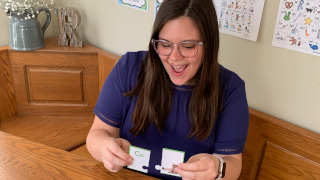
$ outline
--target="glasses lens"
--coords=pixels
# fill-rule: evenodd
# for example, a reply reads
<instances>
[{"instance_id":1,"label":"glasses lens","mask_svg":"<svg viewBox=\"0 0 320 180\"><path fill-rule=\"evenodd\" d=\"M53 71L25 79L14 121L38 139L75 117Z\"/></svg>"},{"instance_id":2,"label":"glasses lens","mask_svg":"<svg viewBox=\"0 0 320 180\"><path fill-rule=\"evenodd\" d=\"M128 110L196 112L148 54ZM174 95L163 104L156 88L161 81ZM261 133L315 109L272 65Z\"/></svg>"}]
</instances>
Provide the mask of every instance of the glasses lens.
<instances>
[{"instance_id":1,"label":"glasses lens","mask_svg":"<svg viewBox=\"0 0 320 180\"><path fill-rule=\"evenodd\" d=\"M179 49L180 53L185 57L192 57L196 56L196 55L198 51L198 43L196 42L184 42L180 44Z\"/></svg>"},{"instance_id":2,"label":"glasses lens","mask_svg":"<svg viewBox=\"0 0 320 180\"><path fill-rule=\"evenodd\" d=\"M169 41L154 40L153 43L154 48L157 52L159 55L163 55L167 56L171 54L172 48L172 43L168 42Z\"/></svg>"},{"instance_id":3,"label":"glasses lens","mask_svg":"<svg viewBox=\"0 0 320 180\"><path fill-rule=\"evenodd\" d=\"M194 41L187 42L183 42L179 44L175 44L169 41L161 40L153 40L153 38L151 42L155 50L159 55L168 56L170 55L172 51L174 46L178 45L178 49L181 55L185 57L193 57L197 55L198 51L198 46L202 46L203 42L192 42Z\"/></svg>"}]
</instances>

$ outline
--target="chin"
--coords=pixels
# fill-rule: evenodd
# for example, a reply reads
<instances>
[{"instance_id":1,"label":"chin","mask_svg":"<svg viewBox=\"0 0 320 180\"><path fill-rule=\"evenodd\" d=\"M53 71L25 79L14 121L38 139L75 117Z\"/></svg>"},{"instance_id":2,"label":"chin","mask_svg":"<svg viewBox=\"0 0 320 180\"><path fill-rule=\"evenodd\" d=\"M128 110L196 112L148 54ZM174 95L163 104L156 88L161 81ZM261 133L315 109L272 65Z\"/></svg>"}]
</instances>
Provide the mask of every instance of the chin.
<instances>
[{"instance_id":1,"label":"chin","mask_svg":"<svg viewBox=\"0 0 320 180\"><path fill-rule=\"evenodd\" d=\"M185 84L183 83L177 83L173 82L173 84L177 86L181 86Z\"/></svg>"},{"instance_id":2,"label":"chin","mask_svg":"<svg viewBox=\"0 0 320 180\"><path fill-rule=\"evenodd\" d=\"M172 80L171 78L172 83L178 86L187 85L187 82L186 81L176 80Z\"/></svg>"}]
</instances>

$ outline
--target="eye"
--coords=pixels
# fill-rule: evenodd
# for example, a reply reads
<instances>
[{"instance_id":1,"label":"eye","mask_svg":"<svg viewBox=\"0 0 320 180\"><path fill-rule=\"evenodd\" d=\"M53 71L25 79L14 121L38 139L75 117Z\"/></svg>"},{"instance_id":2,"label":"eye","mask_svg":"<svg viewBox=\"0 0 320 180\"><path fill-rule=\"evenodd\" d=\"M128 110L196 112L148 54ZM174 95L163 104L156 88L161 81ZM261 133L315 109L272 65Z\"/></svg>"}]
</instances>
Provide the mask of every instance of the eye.
<instances>
[{"instance_id":1,"label":"eye","mask_svg":"<svg viewBox=\"0 0 320 180\"><path fill-rule=\"evenodd\" d=\"M162 46L160 47L166 48L170 48L171 47L171 43L169 42L161 41L158 43Z\"/></svg>"},{"instance_id":2,"label":"eye","mask_svg":"<svg viewBox=\"0 0 320 180\"><path fill-rule=\"evenodd\" d=\"M184 42L186 43L182 43L181 46L186 49L191 49L196 47L196 43L190 42Z\"/></svg>"}]
</instances>

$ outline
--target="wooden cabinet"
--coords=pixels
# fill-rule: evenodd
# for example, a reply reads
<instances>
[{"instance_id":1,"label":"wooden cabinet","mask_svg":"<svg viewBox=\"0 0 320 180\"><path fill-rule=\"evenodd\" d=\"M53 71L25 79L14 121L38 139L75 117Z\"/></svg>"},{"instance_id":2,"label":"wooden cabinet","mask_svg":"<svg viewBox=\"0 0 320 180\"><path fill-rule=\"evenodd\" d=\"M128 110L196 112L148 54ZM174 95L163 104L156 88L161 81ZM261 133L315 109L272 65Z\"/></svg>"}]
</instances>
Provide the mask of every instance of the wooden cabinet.
<instances>
[{"instance_id":1,"label":"wooden cabinet","mask_svg":"<svg viewBox=\"0 0 320 180\"><path fill-rule=\"evenodd\" d=\"M80 48L65 46L59 46L56 38L48 38L44 48L34 51L15 51L7 47L0 48L0 83L1 87L0 92L0 117L2 130L19 136L49 145L63 149L69 149L85 142L85 136L94 118L93 109L104 81L114 66L119 57L95 47L87 44ZM63 142L56 142L57 139ZM78 137L80 133L81 138Z\"/></svg>"}]
</instances>

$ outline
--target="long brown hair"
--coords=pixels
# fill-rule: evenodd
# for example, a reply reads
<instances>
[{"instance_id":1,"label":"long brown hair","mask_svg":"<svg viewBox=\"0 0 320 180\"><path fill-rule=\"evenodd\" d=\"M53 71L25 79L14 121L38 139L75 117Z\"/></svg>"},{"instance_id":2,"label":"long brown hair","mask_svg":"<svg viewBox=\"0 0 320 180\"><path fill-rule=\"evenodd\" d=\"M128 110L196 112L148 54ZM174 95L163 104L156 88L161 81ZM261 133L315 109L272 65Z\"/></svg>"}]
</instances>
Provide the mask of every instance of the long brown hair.
<instances>
[{"instance_id":1,"label":"long brown hair","mask_svg":"<svg viewBox=\"0 0 320 180\"><path fill-rule=\"evenodd\" d=\"M189 104L190 130L188 137L195 137L202 140L208 137L214 126L215 120L221 108L222 101L220 96L219 81L219 66L218 61L219 39L219 33L216 12L212 0L165 0L160 7L155 20L151 37L150 39L158 39L158 35L165 23L171 20L184 16L191 18L197 26L199 30L204 43L203 63L195 77L197 82L194 87ZM165 121L170 112L173 99L173 84L164 68L158 55L155 51L150 43L148 52L141 64L136 86L124 95L131 96L137 95L137 102L132 115L133 128L129 131L133 134L137 135L147 129L153 122L161 133L164 126Z\"/></svg>"}]
</instances>

